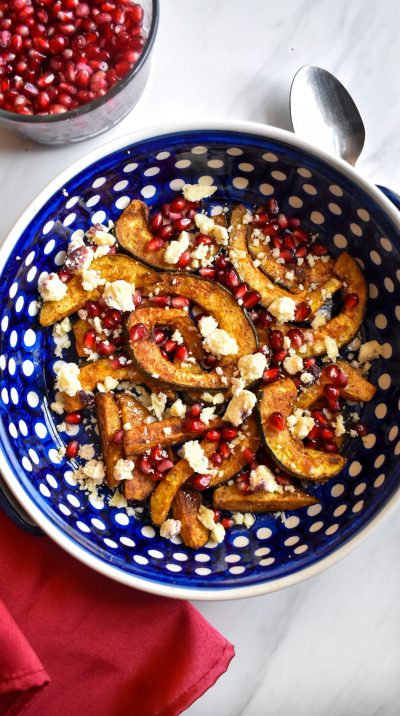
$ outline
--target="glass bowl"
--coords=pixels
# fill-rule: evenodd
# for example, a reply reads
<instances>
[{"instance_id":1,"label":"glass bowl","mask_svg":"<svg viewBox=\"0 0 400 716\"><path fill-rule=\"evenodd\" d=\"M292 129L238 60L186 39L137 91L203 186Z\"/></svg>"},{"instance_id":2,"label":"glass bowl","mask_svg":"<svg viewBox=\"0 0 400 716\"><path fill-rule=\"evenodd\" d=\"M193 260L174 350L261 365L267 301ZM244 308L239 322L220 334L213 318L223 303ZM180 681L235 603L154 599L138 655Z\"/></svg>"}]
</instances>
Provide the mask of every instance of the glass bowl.
<instances>
[{"instance_id":1,"label":"glass bowl","mask_svg":"<svg viewBox=\"0 0 400 716\"><path fill-rule=\"evenodd\" d=\"M138 61L126 75L123 79L116 83L105 96L94 100L78 108L61 114L41 116L29 115L20 115L16 113L0 109L0 127L10 130L39 143L46 144L63 144L80 141L91 138L108 130L121 121L136 104L141 96L147 83L150 67L150 58L158 26L159 10L159 0L140 0L144 11L143 28L147 38L143 51Z\"/></svg>"}]
</instances>

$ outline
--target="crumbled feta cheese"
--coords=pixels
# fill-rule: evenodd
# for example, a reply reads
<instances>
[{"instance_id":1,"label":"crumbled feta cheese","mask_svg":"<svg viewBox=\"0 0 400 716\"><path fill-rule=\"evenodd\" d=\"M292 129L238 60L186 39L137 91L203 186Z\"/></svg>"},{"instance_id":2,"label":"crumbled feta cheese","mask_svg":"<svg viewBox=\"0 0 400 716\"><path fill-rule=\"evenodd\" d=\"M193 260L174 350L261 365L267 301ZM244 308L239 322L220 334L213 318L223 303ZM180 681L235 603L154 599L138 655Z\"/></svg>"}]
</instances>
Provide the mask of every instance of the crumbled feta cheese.
<instances>
[{"instance_id":1,"label":"crumbled feta cheese","mask_svg":"<svg viewBox=\"0 0 400 716\"><path fill-rule=\"evenodd\" d=\"M328 356L330 360L334 363L335 363L337 358L339 355L339 350L337 344L335 340L329 336L325 336L324 340L327 353Z\"/></svg>"},{"instance_id":2,"label":"crumbled feta cheese","mask_svg":"<svg viewBox=\"0 0 400 716\"><path fill-rule=\"evenodd\" d=\"M214 512L210 509L204 506L205 505L200 505L197 516L198 520L209 530L213 530L215 526Z\"/></svg>"},{"instance_id":3,"label":"crumbled feta cheese","mask_svg":"<svg viewBox=\"0 0 400 716\"><path fill-rule=\"evenodd\" d=\"M181 529L181 520L175 520L170 518L164 521L160 527L160 536L166 539L169 539L176 536L180 533Z\"/></svg>"},{"instance_id":4,"label":"crumbled feta cheese","mask_svg":"<svg viewBox=\"0 0 400 716\"><path fill-rule=\"evenodd\" d=\"M212 420L215 416L215 412L216 408L214 407L206 407L202 409L200 416L200 420L203 424L208 425L211 419Z\"/></svg>"},{"instance_id":5,"label":"crumbled feta cheese","mask_svg":"<svg viewBox=\"0 0 400 716\"><path fill-rule=\"evenodd\" d=\"M188 201L193 202L197 202L209 197L213 195L217 189L217 186L212 186L201 184L185 184L182 189L183 197Z\"/></svg>"},{"instance_id":6,"label":"crumbled feta cheese","mask_svg":"<svg viewBox=\"0 0 400 716\"><path fill-rule=\"evenodd\" d=\"M348 343L348 349L351 351L358 351L361 346L361 342L359 337L357 335L349 345Z\"/></svg>"},{"instance_id":7,"label":"crumbled feta cheese","mask_svg":"<svg viewBox=\"0 0 400 716\"><path fill-rule=\"evenodd\" d=\"M198 324L199 329L201 334L206 339L212 332L218 328L218 324L212 316L205 316L201 318Z\"/></svg>"},{"instance_id":8,"label":"crumbled feta cheese","mask_svg":"<svg viewBox=\"0 0 400 716\"><path fill-rule=\"evenodd\" d=\"M261 378L266 367L267 363L266 357L263 353L257 352L257 353L246 355L241 357L238 362L238 368L245 385L247 385Z\"/></svg>"},{"instance_id":9,"label":"crumbled feta cheese","mask_svg":"<svg viewBox=\"0 0 400 716\"><path fill-rule=\"evenodd\" d=\"M209 464L208 459L198 440L192 440L185 443L179 452L180 456L188 462L193 471L204 475L209 469Z\"/></svg>"},{"instance_id":10,"label":"crumbled feta cheese","mask_svg":"<svg viewBox=\"0 0 400 716\"><path fill-rule=\"evenodd\" d=\"M105 477L105 470L103 461L94 459L92 459L82 466L78 472L82 473L86 477L90 478L94 482L97 484L101 484Z\"/></svg>"},{"instance_id":11,"label":"crumbled feta cheese","mask_svg":"<svg viewBox=\"0 0 400 716\"><path fill-rule=\"evenodd\" d=\"M333 425L335 429L335 436L338 437L345 434L346 432L346 427L345 427L343 415L339 413L336 418L336 420L333 424Z\"/></svg>"},{"instance_id":12,"label":"crumbled feta cheese","mask_svg":"<svg viewBox=\"0 0 400 716\"><path fill-rule=\"evenodd\" d=\"M231 387L232 395L236 395L240 393L244 390L245 385L244 380L240 377L232 377L231 382Z\"/></svg>"},{"instance_id":13,"label":"crumbled feta cheese","mask_svg":"<svg viewBox=\"0 0 400 716\"><path fill-rule=\"evenodd\" d=\"M74 397L82 388L79 378L80 371L78 365L74 363L64 363L54 368L57 375L57 379L55 385L56 389L66 394L71 397Z\"/></svg>"},{"instance_id":14,"label":"crumbled feta cheese","mask_svg":"<svg viewBox=\"0 0 400 716\"><path fill-rule=\"evenodd\" d=\"M99 247L98 245L94 252L94 258L100 258L110 253L110 247L106 245L100 245Z\"/></svg>"},{"instance_id":15,"label":"crumbled feta cheese","mask_svg":"<svg viewBox=\"0 0 400 716\"><path fill-rule=\"evenodd\" d=\"M232 518L235 525L242 525L244 522L244 513L238 512L234 512L236 513L232 513Z\"/></svg>"},{"instance_id":16,"label":"crumbled feta cheese","mask_svg":"<svg viewBox=\"0 0 400 716\"><path fill-rule=\"evenodd\" d=\"M315 266L316 259L315 258L312 254L309 254L306 258L308 264L311 268Z\"/></svg>"},{"instance_id":17,"label":"crumbled feta cheese","mask_svg":"<svg viewBox=\"0 0 400 716\"><path fill-rule=\"evenodd\" d=\"M251 413L257 401L256 396L251 391L243 390L242 391L233 396L229 403L226 411L224 415L224 419L232 424L236 427L240 425Z\"/></svg>"},{"instance_id":18,"label":"crumbled feta cheese","mask_svg":"<svg viewBox=\"0 0 400 716\"><path fill-rule=\"evenodd\" d=\"M67 291L67 285L61 281L58 275L54 272L50 273L44 272L39 276L38 286L38 290L44 302L51 301L59 301L63 299Z\"/></svg>"},{"instance_id":19,"label":"crumbled feta cheese","mask_svg":"<svg viewBox=\"0 0 400 716\"><path fill-rule=\"evenodd\" d=\"M246 225L252 222L253 217L251 213L252 212L247 211L245 215L243 217L242 222L245 226Z\"/></svg>"},{"instance_id":20,"label":"crumbled feta cheese","mask_svg":"<svg viewBox=\"0 0 400 716\"><path fill-rule=\"evenodd\" d=\"M315 425L315 421L309 414L305 414L305 411L299 408L297 408L292 415L289 415L286 422L288 427L290 431L293 436L299 439L303 439L308 436L309 433Z\"/></svg>"},{"instance_id":21,"label":"crumbled feta cheese","mask_svg":"<svg viewBox=\"0 0 400 716\"><path fill-rule=\"evenodd\" d=\"M211 393L206 392L201 394L201 398L204 402L211 403L214 405L219 405L223 403L225 399L223 393L209 394Z\"/></svg>"},{"instance_id":22,"label":"crumbled feta cheese","mask_svg":"<svg viewBox=\"0 0 400 716\"><path fill-rule=\"evenodd\" d=\"M293 270L291 271L286 272L285 277L288 281L293 281L295 275Z\"/></svg>"},{"instance_id":23,"label":"crumbled feta cheese","mask_svg":"<svg viewBox=\"0 0 400 716\"><path fill-rule=\"evenodd\" d=\"M114 470L114 479L118 481L129 480L133 480L133 471L135 467L135 464L133 460L125 459L119 459L115 465Z\"/></svg>"},{"instance_id":24,"label":"crumbled feta cheese","mask_svg":"<svg viewBox=\"0 0 400 716\"><path fill-rule=\"evenodd\" d=\"M53 328L52 332L52 336L56 346L54 350L54 354L58 357L61 357L63 350L68 348L72 345L68 335L72 328L69 318L64 318L60 323L56 323Z\"/></svg>"},{"instance_id":25,"label":"crumbled feta cheese","mask_svg":"<svg viewBox=\"0 0 400 716\"><path fill-rule=\"evenodd\" d=\"M194 219L196 226L202 234L207 235L211 235L215 227L215 224L213 220L204 214L199 213L195 215Z\"/></svg>"},{"instance_id":26,"label":"crumbled feta cheese","mask_svg":"<svg viewBox=\"0 0 400 716\"><path fill-rule=\"evenodd\" d=\"M118 385L119 384L119 380L114 378L111 376L106 376L104 379L103 383L97 383L97 388L100 392L104 393L109 392L115 389Z\"/></svg>"},{"instance_id":27,"label":"crumbled feta cheese","mask_svg":"<svg viewBox=\"0 0 400 716\"><path fill-rule=\"evenodd\" d=\"M120 508L126 508L128 505L127 501L119 491L117 489L108 501L108 506L122 509Z\"/></svg>"},{"instance_id":28,"label":"crumbled feta cheese","mask_svg":"<svg viewBox=\"0 0 400 716\"><path fill-rule=\"evenodd\" d=\"M327 321L326 316L323 312L318 311L315 315L314 319L311 323L311 327L315 330L322 326L326 324Z\"/></svg>"},{"instance_id":29,"label":"crumbled feta cheese","mask_svg":"<svg viewBox=\"0 0 400 716\"><path fill-rule=\"evenodd\" d=\"M170 339L179 345L182 345L184 341L183 342L183 338L179 330L177 328L173 333Z\"/></svg>"},{"instance_id":30,"label":"crumbled feta cheese","mask_svg":"<svg viewBox=\"0 0 400 716\"><path fill-rule=\"evenodd\" d=\"M372 340L361 345L358 356L358 362L361 364L372 361L372 360L381 356L382 354L382 347L376 340Z\"/></svg>"},{"instance_id":31,"label":"crumbled feta cheese","mask_svg":"<svg viewBox=\"0 0 400 716\"><path fill-rule=\"evenodd\" d=\"M113 282L106 282L103 294L103 298L107 306L124 312L134 310L133 295L135 288L134 284L123 280L117 280Z\"/></svg>"},{"instance_id":32,"label":"crumbled feta cheese","mask_svg":"<svg viewBox=\"0 0 400 716\"><path fill-rule=\"evenodd\" d=\"M164 412L167 400L167 396L161 392L157 394L155 393L151 393L151 407L157 419L161 420Z\"/></svg>"},{"instance_id":33,"label":"crumbled feta cheese","mask_svg":"<svg viewBox=\"0 0 400 716\"><path fill-rule=\"evenodd\" d=\"M245 513L244 516L244 523L245 527L249 529L254 523L255 522L255 518L253 514L249 513Z\"/></svg>"},{"instance_id":34,"label":"crumbled feta cheese","mask_svg":"<svg viewBox=\"0 0 400 716\"><path fill-rule=\"evenodd\" d=\"M208 245L204 244L199 244L194 250L192 253L192 258L193 260L197 260L202 262L206 260L208 256L210 247Z\"/></svg>"},{"instance_id":35,"label":"crumbled feta cheese","mask_svg":"<svg viewBox=\"0 0 400 716\"><path fill-rule=\"evenodd\" d=\"M290 375L294 375L303 369L303 360L299 355L293 354L295 355L290 355L285 358L283 362L283 366L286 371Z\"/></svg>"},{"instance_id":36,"label":"crumbled feta cheese","mask_svg":"<svg viewBox=\"0 0 400 716\"><path fill-rule=\"evenodd\" d=\"M80 446L78 452L78 456L83 459L88 461L93 459L95 455L95 451L94 444L89 444L87 443Z\"/></svg>"},{"instance_id":37,"label":"crumbled feta cheese","mask_svg":"<svg viewBox=\"0 0 400 716\"><path fill-rule=\"evenodd\" d=\"M268 307L268 311L276 318L279 323L285 323L289 321L293 321L295 317L296 302L289 297L285 297L276 298Z\"/></svg>"},{"instance_id":38,"label":"crumbled feta cheese","mask_svg":"<svg viewBox=\"0 0 400 716\"><path fill-rule=\"evenodd\" d=\"M90 291L94 290L99 286L103 286L106 282L104 278L102 278L99 272L93 269L89 269L82 272L82 286L85 291Z\"/></svg>"},{"instance_id":39,"label":"crumbled feta cheese","mask_svg":"<svg viewBox=\"0 0 400 716\"><path fill-rule=\"evenodd\" d=\"M227 246L229 242L229 235L227 230L225 227L218 225L214 225L214 227L212 231L212 235L215 240L217 244Z\"/></svg>"},{"instance_id":40,"label":"crumbled feta cheese","mask_svg":"<svg viewBox=\"0 0 400 716\"><path fill-rule=\"evenodd\" d=\"M266 465L260 465L250 473L250 486L253 491L266 491L272 493L278 492L282 493L283 491L282 487L276 482L275 477L271 470Z\"/></svg>"},{"instance_id":41,"label":"crumbled feta cheese","mask_svg":"<svg viewBox=\"0 0 400 716\"><path fill-rule=\"evenodd\" d=\"M204 348L208 351L217 356L236 355L238 352L238 346L236 340L228 332L223 329L217 328L207 335L203 342Z\"/></svg>"},{"instance_id":42,"label":"crumbled feta cheese","mask_svg":"<svg viewBox=\"0 0 400 716\"><path fill-rule=\"evenodd\" d=\"M185 416L186 412L186 404L185 406L181 399L178 399L171 405L170 410L170 415L174 417L178 417L180 418Z\"/></svg>"},{"instance_id":43,"label":"crumbled feta cheese","mask_svg":"<svg viewBox=\"0 0 400 716\"><path fill-rule=\"evenodd\" d=\"M116 240L113 235L109 233L109 229L103 225L98 224L90 228L86 234L87 237L90 238L90 241L98 246L111 246L115 244Z\"/></svg>"},{"instance_id":44,"label":"crumbled feta cheese","mask_svg":"<svg viewBox=\"0 0 400 716\"><path fill-rule=\"evenodd\" d=\"M57 391L55 395L55 401L50 404L50 407L52 411L59 415L60 415L64 412L65 408L64 403L63 396L61 392Z\"/></svg>"},{"instance_id":45,"label":"crumbled feta cheese","mask_svg":"<svg viewBox=\"0 0 400 716\"><path fill-rule=\"evenodd\" d=\"M211 540L219 544L222 543L225 537L225 529L222 524L219 522L217 523L216 523L210 535Z\"/></svg>"},{"instance_id":46,"label":"crumbled feta cheese","mask_svg":"<svg viewBox=\"0 0 400 716\"><path fill-rule=\"evenodd\" d=\"M302 374L300 377L301 382L305 385L309 385L310 384L314 381L314 377L313 374L306 371L307 372L302 373Z\"/></svg>"},{"instance_id":47,"label":"crumbled feta cheese","mask_svg":"<svg viewBox=\"0 0 400 716\"><path fill-rule=\"evenodd\" d=\"M180 258L184 252L188 249L190 241L190 236L187 231L182 231L178 239L170 242L164 252L164 259L166 263L173 264L177 264Z\"/></svg>"}]
</instances>

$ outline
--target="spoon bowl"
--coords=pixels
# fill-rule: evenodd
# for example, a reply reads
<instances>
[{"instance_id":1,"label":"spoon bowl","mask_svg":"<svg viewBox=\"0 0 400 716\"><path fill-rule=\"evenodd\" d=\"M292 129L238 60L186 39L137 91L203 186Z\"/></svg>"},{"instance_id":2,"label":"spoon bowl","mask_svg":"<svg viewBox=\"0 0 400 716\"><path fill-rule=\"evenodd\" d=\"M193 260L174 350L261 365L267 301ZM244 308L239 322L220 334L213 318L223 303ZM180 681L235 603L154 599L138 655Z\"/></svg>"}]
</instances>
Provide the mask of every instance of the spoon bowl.
<instances>
[{"instance_id":1,"label":"spoon bowl","mask_svg":"<svg viewBox=\"0 0 400 716\"><path fill-rule=\"evenodd\" d=\"M365 140L365 128L359 112L351 96L339 80L326 70L315 66L304 66L296 74L293 80L290 95L290 109L293 128L296 134L313 144L343 159L354 166L363 148Z\"/></svg>"}]
</instances>

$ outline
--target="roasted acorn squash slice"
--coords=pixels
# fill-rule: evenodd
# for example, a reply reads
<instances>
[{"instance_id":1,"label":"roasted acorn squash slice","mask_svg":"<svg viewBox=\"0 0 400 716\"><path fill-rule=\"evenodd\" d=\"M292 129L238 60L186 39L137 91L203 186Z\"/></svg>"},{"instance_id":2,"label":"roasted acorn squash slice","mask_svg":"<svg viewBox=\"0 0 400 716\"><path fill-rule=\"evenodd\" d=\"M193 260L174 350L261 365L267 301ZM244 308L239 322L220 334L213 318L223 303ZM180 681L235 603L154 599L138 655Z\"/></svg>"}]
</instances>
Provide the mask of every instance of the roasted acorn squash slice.
<instances>
[{"instance_id":1,"label":"roasted acorn squash slice","mask_svg":"<svg viewBox=\"0 0 400 716\"><path fill-rule=\"evenodd\" d=\"M291 492L276 493L264 492L244 493L239 490L236 485L225 485L216 489L213 494L213 506L215 509L245 512L254 512L258 513L263 512L290 511L315 504L319 501L309 495L300 488L296 488Z\"/></svg>"},{"instance_id":2,"label":"roasted acorn squash slice","mask_svg":"<svg viewBox=\"0 0 400 716\"><path fill-rule=\"evenodd\" d=\"M188 430L185 419L177 418L167 418L160 421L148 424L143 424L135 427L125 432L124 441L125 452L128 457L132 455L142 454L147 450L159 445L165 447L185 442L187 440L199 437L198 431L194 432ZM204 426L204 431L208 429L220 428L224 423L220 418L216 418L210 422L208 426ZM161 482L164 483L166 478Z\"/></svg>"},{"instance_id":3,"label":"roasted acorn squash slice","mask_svg":"<svg viewBox=\"0 0 400 716\"><path fill-rule=\"evenodd\" d=\"M149 241L154 238L148 227L148 215L149 213L147 205L139 200L134 199L123 212L116 223L116 234L119 244L129 253L147 265L160 271L175 271L180 270L177 266L167 263L164 259L164 252L168 244L156 251L149 251L147 247ZM209 257L213 257L219 252L220 248L217 244L210 244L209 251ZM225 219L223 215L212 217L215 223L224 225ZM183 269L186 272L192 270L190 267Z\"/></svg>"},{"instance_id":4,"label":"roasted acorn squash slice","mask_svg":"<svg viewBox=\"0 0 400 716\"><path fill-rule=\"evenodd\" d=\"M124 459L124 452L122 444L115 444L112 439L116 431L122 429L122 422L119 413L119 407L116 398L112 392L107 393L97 393L95 400L98 426L102 453L104 458L106 478L108 486L112 488L116 487L118 483L114 476L114 468L119 459Z\"/></svg>"},{"instance_id":5,"label":"roasted acorn squash slice","mask_svg":"<svg viewBox=\"0 0 400 716\"><path fill-rule=\"evenodd\" d=\"M259 396L258 409L261 428L266 447L279 466L289 473L297 477L317 482L328 480L342 470L346 462L344 457L336 453L326 453L305 447L301 441L294 438L286 426L287 417L293 413L297 398L297 389L295 383L290 379L284 379L271 384L265 387ZM272 413L279 411L282 415L285 425L284 430L278 430L271 425L269 419Z\"/></svg>"},{"instance_id":6,"label":"roasted acorn squash slice","mask_svg":"<svg viewBox=\"0 0 400 716\"><path fill-rule=\"evenodd\" d=\"M103 278L110 282L122 280L135 284L136 288L141 288L147 283L156 279L156 273L137 261L122 254L109 254L93 261L89 269L98 271ZM43 303L40 314L39 321L42 326L49 326L76 312L84 306L87 300L97 300L102 294L102 286L90 291L85 291L82 286L82 280L80 274L75 274L67 285L67 292L61 301L50 301Z\"/></svg>"},{"instance_id":7,"label":"roasted acorn squash slice","mask_svg":"<svg viewBox=\"0 0 400 716\"><path fill-rule=\"evenodd\" d=\"M260 294L262 304L267 308L276 298L288 297L300 303L307 302L311 309L310 317L326 302L327 298L341 287L341 281L336 277L329 277L323 286L319 287L312 291L305 291L294 294L282 288L268 278L266 274L254 265L254 261L248 250L246 238L247 226L242 222L247 211L245 207L240 204L232 213L229 247L229 258L237 271L242 281L248 283L251 288Z\"/></svg>"},{"instance_id":8,"label":"roasted acorn squash slice","mask_svg":"<svg viewBox=\"0 0 400 716\"><path fill-rule=\"evenodd\" d=\"M173 518L181 522L180 536L186 546L195 549L199 549L207 543L209 536L209 530L202 524L198 518L198 513L202 500L200 493L186 487L182 487L177 493L172 503L172 514Z\"/></svg>"},{"instance_id":9,"label":"roasted acorn squash slice","mask_svg":"<svg viewBox=\"0 0 400 716\"><path fill-rule=\"evenodd\" d=\"M116 398L121 414L121 427L128 424L134 427L142 424L146 418L151 415L150 411L138 400L132 395L128 393L117 394ZM124 497L128 500L142 500L149 496L155 488L155 484L150 475L143 474L140 470L134 467L132 480L123 480L123 491Z\"/></svg>"},{"instance_id":10,"label":"roasted acorn squash slice","mask_svg":"<svg viewBox=\"0 0 400 716\"><path fill-rule=\"evenodd\" d=\"M356 401L369 402L374 396L376 392L376 387L367 380L354 368L346 361L337 360L336 365L348 376L348 384L340 390L341 396L347 400ZM324 382L330 382L325 380L322 374L320 379L302 391L297 400L296 407L306 409L315 404L324 394Z\"/></svg>"},{"instance_id":11,"label":"roasted acorn squash slice","mask_svg":"<svg viewBox=\"0 0 400 716\"><path fill-rule=\"evenodd\" d=\"M158 277L157 283L145 288L144 293L153 292L158 288L164 293L183 296L198 304L207 313L212 315L218 323L219 328L226 330L231 336L235 338L239 349L237 355L220 359L221 365L236 363L240 356L255 352L257 348L257 339L253 324L232 295L226 288L217 283L208 280L201 277L176 273L165 273Z\"/></svg>"}]
</instances>

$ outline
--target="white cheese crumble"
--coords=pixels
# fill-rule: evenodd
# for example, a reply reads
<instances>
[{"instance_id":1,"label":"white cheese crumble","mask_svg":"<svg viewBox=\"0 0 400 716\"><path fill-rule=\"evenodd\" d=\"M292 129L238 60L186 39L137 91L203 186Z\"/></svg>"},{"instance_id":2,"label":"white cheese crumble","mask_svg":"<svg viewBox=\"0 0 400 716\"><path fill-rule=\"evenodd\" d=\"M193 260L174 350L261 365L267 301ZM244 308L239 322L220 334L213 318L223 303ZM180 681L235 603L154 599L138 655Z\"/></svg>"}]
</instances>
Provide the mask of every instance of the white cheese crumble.
<instances>
[{"instance_id":1,"label":"white cheese crumble","mask_svg":"<svg viewBox=\"0 0 400 716\"><path fill-rule=\"evenodd\" d=\"M78 473L79 472L97 484L101 484L105 477L105 470L103 461L94 459L91 459L79 469Z\"/></svg>"},{"instance_id":2,"label":"white cheese crumble","mask_svg":"<svg viewBox=\"0 0 400 716\"><path fill-rule=\"evenodd\" d=\"M133 460L125 459L119 459L115 465L114 470L114 476L115 480L119 481L128 480L133 480L133 471L135 467L135 464Z\"/></svg>"},{"instance_id":3,"label":"white cheese crumble","mask_svg":"<svg viewBox=\"0 0 400 716\"><path fill-rule=\"evenodd\" d=\"M167 396L161 392L157 394L155 393L151 393L151 407L153 412L157 419L157 420L161 420L164 412L167 400Z\"/></svg>"},{"instance_id":4,"label":"white cheese crumble","mask_svg":"<svg viewBox=\"0 0 400 716\"><path fill-rule=\"evenodd\" d=\"M209 464L208 459L204 451L199 442L200 441L192 440L185 443L179 452L179 455L188 462L193 471L197 473L204 474L209 470Z\"/></svg>"},{"instance_id":5,"label":"white cheese crumble","mask_svg":"<svg viewBox=\"0 0 400 716\"><path fill-rule=\"evenodd\" d=\"M73 398L82 388L79 378L80 371L78 365L74 363L63 363L54 368L57 375L55 386L55 388Z\"/></svg>"},{"instance_id":6,"label":"white cheese crumble","mask_svg":"<svg viewBox=\"0 0 400 716\"><path fill-rule=\"evenodd\" d=\"M38 290L44 302L51 301L59 301L63 299L67 291L67 285L62 282L57 274L53 272L51 273L43 272L40 276L38 282Z\"/></svg>"},{"instance_id":7,"label":"white cheese crumble","mask_svg":"<svg viewBox=\"0 0 400 716\"><path fill-rule=\"evenodd\" d=\"M333 425L335 429L335 436L338 437L342 436L346 433L346 429L343 416L339 413L336 418L336 420L333 424Z\"/></svg>"},{"instance_id":8,"label":"white cheese crumble","mask_svg":"<svg viewBox=\"0 0 400 716\"><path fill-rule=\"evenodd\" d=\"M92 460L95 456L95 451L94 444L89 444L87 443L80 446L78 451L78 455L81 459L88 460Z\"/></svg>"},{"instance_id":9,"label":"white cheese crumble","mask_svg":"<svg viewBox=\"0 0 400 716\"><path fill-rule=\"evenodd\" d=\"M181 399L178 399L171 405L170 410L170 415L174 417L178 417L181 418L185 416L186 412L186 404L185 406Z\"/></svg>"},{"instance_id":10,"label":"white cheese crumble","mask_svg":"<svg viewBox=\"0 0 400 716\"><path fill-rule=\"evenodd\" d=\"M283 362L283 366L286 371L289 375L294 375L303 369L303 360L299 355L294 354L286 357Z\"/></svg>"},{"instance_id":11,"label":"white cheese crumble","mask_svg":"<svg viewBox=\"0 0 400 716\"><path fill-rule=\"evenodd\" d=\"M98 286L102 286L106 283L106 279L102 278L99 272L93 269L89 269L82 272L82 286L85 291L90 291L95 290Z\"/></svg>"},{"instance_id":12,"label":"white cheese crumble","mask_svg":"<svg viewBox=\"0 0 400 716\"><path fill-rule=\"evenodd\" d=\"M182 336L179 330L177 329L176 328L171 337L171 339L179 345L182 345L184 341Z\"/></svg>"},{"instance_id":13,"label":"white cheese crumble","mask_svg":"<svg viewBox=\"0 0 400 716\"><path fill-rule=\"evenodd\" d=\"M207 235L212 234L215 224L213 220L204 214L199 214L195 215L194 219L196 226L202 234Z\"/></svg>"},{"instance_id":14,"label":"white cheese crumble","mask_svg":"<svg viewBox=\"0 0 400 716\"><path fill-rule=\"evenodd\" d=\"M217 328L207 335L203 342L203 345L206 350L217 356L236 355L238 352L238 346L236 340L228 332L222 329Z\"/></svg>"},{"instance_id":15,"label":"white cheese crumble","mask_svg":"<svg viewBox=\"0 0 400 716\"><path fill-rule=\"evenodd\" d=\"M219 522L215 524L215 525L211 532L210 536L211 540L219 544L222 543L225 537L225 529L222 524Z\"/></svg>"},{"instance_id":16,"label":"white cheese crumble","mask_svg":"<svg viewBox=\"0 0 400 716\"><path fill-rule=\"evenodd\" d=\"M215 526L214 512L210 509L204 506L205 505L200 505L197 516L198 520L209 530L213 530Z\"/></svg>"},{"instance_id":17,"label":"white cheese crumble","mask_svg":"<svg viewBox=\"0 0 400 716\"><path fill-rule=\"evenodd\" d=\"M104 393L109 392L113 390L118 386L119 382L119 380L114 378L111 376L106 376L104 379L103 383L97 383L97 387L98 391Z\"/></svg>"},{"instance_id":18,"label":"white cheese crumble","mask_svg":"<svg viewBox=\"0 0 400 716\"><path fill-rule=\"evenodd\" d=\"M111 507L120 508L126 508L128 505L127 501L119 491L120 490L116 490L108 501L108 505Z\"/></svg>"},{"instance_id":19,"label":"white cheese crumble","mask_svg":"<svg viewBox=\"0 0 400 716\"><path fill-rule=\"evenodd\" d=\"M271 470L266 465L260 465L250 473L250 486L253 491L264 491L272 493L283 492L282 486L281 486L276 482L275 477Z\"/></svg>"},{"instance_id":20,"label":"white cheese crumble","mask_svg":"<svg viewBox=\"0 0 400 716\"><path fill-rule=\"evenodd\" d=\"M311 323L311 327L315 330L324 325L327 323L326 315L322 312L318 311L315 315L314 319Z\"/></svg>"},{"instance_id":21,"label":"white cheese crumble","mask_svg":"<svg viewBox=\"0 0 400 716\"><path fill-rule=\"evenodd\" d=\"M117 280L113 282L106 282L103 294L103 298L107 306L124 312L134 310L133 295L135 288L134 284L123 280Z\"/></svg>"},{"instance_id":22,"label":"white cheese crumble","mask_svg":"<svg viewBox=\"0 0 400 716\"><path fill-rule=\"evenodd\" d=\"M109 247L115 244L116 240L113 235L109 233L109 227L99 224L90 228L86 234L90 241L98 246L105 246Z\"/></svg>"},{"instance_id":23,"label":"white cheese crumble","mask_svg":"<svg viewBox=\"0 0 400 716\"><path fill-rule=\"evenodd\" d=\"M53 328L52 332L52 336L54 341L56 345L54 350L54 354L58 357L61 357L63 350L68 348L72 345L68 335L72 328L69 318L65 317L60 323L56 323Z\"/></svg>"},{"instance_id":24,"label":"white cheese crumble","mask_svg":"<svg viewBox=\"0 0 400 716\"><path fill-rule=\"evenodd\" d=\"M55 401L50 404L50 407L52 411L59 415L63 413L65 409L63 397L62 393L58 390L55 395Z\"/></svg>"},{"instance_id":25,"label":"white cheese crumble","mask_svg":"<svg viewBox=\"0 0 400 716\"><path fill-rule=\"evenodd\" d=\"M293 414L288 416L286 423L292 435L300 440L306 438L312 429L315 425L315 420L308 414L308 411L304 411L298 407Z\"/></svg>"},{"instance_id":26,"label":"white cheese crumble","mask_svg":"<svg viewBox=\"0 0 400 716\"><path fill-rule=\"evenodd\" d=\"M170 518L165 520L160 527L160 536L166 539L169 539L176 536L180 533L181 529L181 520L175 520Z\"/></svg>"},{"instance_id":27,"label":"white cheese crumble","mask_svg":"<svg viewBox=\"0 0 400 716\"><path fill-rule=\"evenodd\" d=\"M204 402L211 403L214 405L219 405L223 403L224 403L225 399L224 394L222 393L211 394L207 392L201 394L201 398Z\"/></svg>"},{"instance_id":28,"label":"white cheese crumble","mask_svg":"<svg viewBox=\"0 0 400 716\"><path fill-rule=\"evenodd\" d=\"M213 195L218 188L215 186L211 186L200 184L185 184L182 188L182 192L184 197L187 201L194 202L200 201Z\"/></svg>"},{"instance_id":29,"label":"white cheese crumble","mask_svg":"<svg viewBox=\"0 0 400 716\"><path fill-rule=\"evenodd\" d=\"M314 377L313 374L306 371L307 372L302 373L302 374L300 377L301 382L305 385L309 385L310 384L314 381Z\"/></svg>"},{"instance_id":30,"label":"white cheese crumble","mask_svg":"<svg viewBox=\"0 0 400 716\"><path fill-rule=\"evenodd\" d=\"M224 415L224 419L232 424L236 427L240 425L251 413L257 401L255 394L250 391L242 390L242 391L233 396L229 403L226 411Z\"/></svg>"},{"instance_id":31,"label":"white cheese crumble","mask_svg":"<svg viewBox=\"0 0 400 716\"><path fill-rule=\"evenodd\" d=\"M200 414L200 420L203 424L208 425L211 419L212 420L215 416L215 412L216 408L214 407L207 407L203 408Z\"/></svg>"},{"instance_id":32,"label":"white cheese crumble","mask_svg":"<svg viewBox=\"0 0 400 716\"><path fill-rule=\"evenodd\" d=\"M339 350L337 344L335 340L329 336L325 336L324 340L327 353L328 356L330 360L334 363L335 363L337 358L339 355Z\"/></svg>"},{"instance_id":33,"label":"white cheese crumble","mask_svg":"<svg viewBox=\"0 0 400 716\"><path fill-rule=\"evenodd\" d=\"M218 328L218 324L212 316L205 316L199 321L198 326L201 334L203 338L207 338L212 332Z\"/></svg>"},{"instance_id":34,"label":"white cheese crumble","mask_svg":"<svg viewBox=\"0 0 400 716\"><path fill-rule=\"evenodd\" d=\"M170 242L164 252L164 259L166 263L173 264L177 264L183 253L188 249L190 241L190 236L187 231L182 231L178 239Z\"/></svg>"},{"instance_id":35,"label":"white cheese crumble","mask_svg":"<svg viewBox=\"0 0 400 716\"><path fill-rule=\"evenodd\" d=\"M261 378L266 368L267 362L266 357L263 353L257 352L257 353L246 355L241 357L238 362L238 368L245 385L247 385Z\"/></svg>"},{"instance_id":36,"label":"white cheese crumble","mask_svg":"<svg viewBox=\"0 0 400 716\"><path fill-rule=\"evenodd\" d=\"M361 364L372 361L372 360L381 356L382 354L382 347L376 340L372 340L361 345L358 355L358 362Z\"/></svg>"},{"instance_id":37,"label":"white cheese crumble","mask_svg":"<svg viewBox=\"0 0 400 716\"><path fill-rule=\"evenodd\" d=\"M295 317L296 302L292 299L288 297L282 297L274 299L268 307L268 311L276 318L279 323L285 323L289 321L293 321Z\"/></svg>"}]
</instances>

